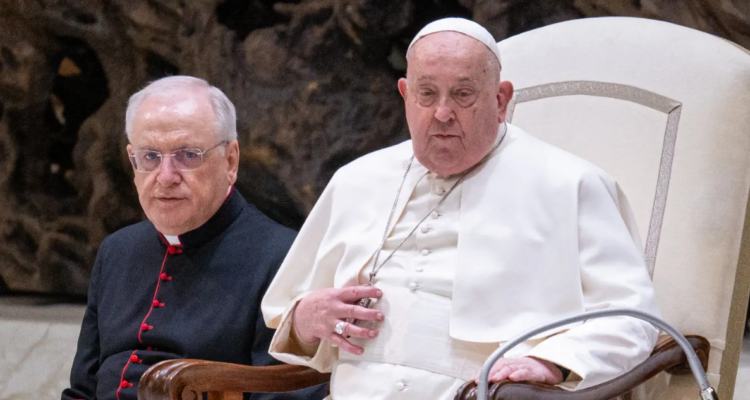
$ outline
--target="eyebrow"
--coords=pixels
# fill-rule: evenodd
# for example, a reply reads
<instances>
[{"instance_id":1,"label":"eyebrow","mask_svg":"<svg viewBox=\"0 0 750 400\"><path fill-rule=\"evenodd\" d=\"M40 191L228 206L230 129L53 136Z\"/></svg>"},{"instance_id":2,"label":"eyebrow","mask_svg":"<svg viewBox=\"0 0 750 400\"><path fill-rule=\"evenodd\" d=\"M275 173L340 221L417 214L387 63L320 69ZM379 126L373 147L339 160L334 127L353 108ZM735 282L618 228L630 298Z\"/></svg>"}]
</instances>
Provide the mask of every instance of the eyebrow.
<instances>
[{"instance_id":1,"label":"eyebrow","mask_svg":"<svg viewBox=\"0 0 750 400\"><path fill-rule=\"evenodd\" d=\"M154 145L151 143L141 146L137 146L133 145L134 150L141 150L156 151L164 153L190 148L197 148L202 150L201 146L197 145L194 143L184 143L180 145L177 145L172 148L168 150L160 149L158 148L159 146Z\"/></svg>"},{"instance_id":2,"label":"eyebrow","mask_svg":"<svg viewBox=\"0 0 750 400\"><path fill-rule=\"evenodd\" d=\"M425 76L420 76L417 80L417 82L426 81L432 81L436 80L436 77L432 75L423 75ZM458 78L457 82L469 82L473 81L473 79L469 77L465 76Z\"/></svg>"}]
</instances>

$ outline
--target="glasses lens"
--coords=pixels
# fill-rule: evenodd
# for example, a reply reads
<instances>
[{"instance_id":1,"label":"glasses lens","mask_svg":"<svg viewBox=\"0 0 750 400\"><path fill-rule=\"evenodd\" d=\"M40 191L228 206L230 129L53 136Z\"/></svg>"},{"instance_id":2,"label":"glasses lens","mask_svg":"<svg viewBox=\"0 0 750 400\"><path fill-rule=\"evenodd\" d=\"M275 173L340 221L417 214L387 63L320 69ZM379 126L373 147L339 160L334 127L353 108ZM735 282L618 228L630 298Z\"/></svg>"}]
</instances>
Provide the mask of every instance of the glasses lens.
<instances>
[{"instance_id":1,"label":"glasses lens","mask_svg":"<svg viewBox=\"0 0 750 400\"><path fill-rule=\"evenodd\" d=\"M173 157L173 161L178 169L182 171L187 171L196 169L201 166L202 160L202 155L200 149L189 148L175 151L172 155Z\"/></svg>"},{"instance_id":2,"label":"glasses lens","mask_svg":"<svg viewBox=\"0 0 750 400\"><path fill-rule=\"evenodd\" d=\"M135 165L137 170L142 171L149 172L154 170L159 167L161 162L162 156L159 152L145 150L134 152L134 159Z\"/></svg>"}]
</instances>

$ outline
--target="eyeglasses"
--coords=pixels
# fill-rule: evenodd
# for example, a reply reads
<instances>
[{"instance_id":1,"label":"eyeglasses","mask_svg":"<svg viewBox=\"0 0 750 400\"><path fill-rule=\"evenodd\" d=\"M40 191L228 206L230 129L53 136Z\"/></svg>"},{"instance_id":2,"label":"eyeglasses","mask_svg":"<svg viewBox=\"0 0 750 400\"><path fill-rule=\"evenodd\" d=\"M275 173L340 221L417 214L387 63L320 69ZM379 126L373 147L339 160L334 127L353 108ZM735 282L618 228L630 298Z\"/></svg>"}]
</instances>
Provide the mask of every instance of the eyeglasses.
<instances>
[{"instance_id":1,"label":"eyeglasses","mask_svg":"<svg viewBox=\"0 0 750 400\"><path fill-rule=\"evenodd\" d=\"M215 148L221 145L229 143L227 141L223 141L204 151L198 148L188 148L176 150L169 154L163 154L160 152L152 150L137 150L129 154L130 158L135 170L139 172L151 172L159 168L164 157L170 156L176 169L183 172L197 169L202 165L203 155Z\"/></svg>"}]
</instances>

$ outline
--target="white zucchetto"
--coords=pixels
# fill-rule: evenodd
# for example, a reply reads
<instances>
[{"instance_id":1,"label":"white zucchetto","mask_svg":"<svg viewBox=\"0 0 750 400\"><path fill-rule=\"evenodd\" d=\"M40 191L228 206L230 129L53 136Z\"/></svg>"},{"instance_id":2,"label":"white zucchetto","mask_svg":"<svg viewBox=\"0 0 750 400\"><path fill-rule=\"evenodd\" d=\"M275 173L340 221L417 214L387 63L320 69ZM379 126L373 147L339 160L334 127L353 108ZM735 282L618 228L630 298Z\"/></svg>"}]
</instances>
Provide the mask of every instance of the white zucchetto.
<instances>
[{"instance_id":1,"label":"white zucchetto","mask_svg":"<svg viewBox=\"0 0 750 400\"><path fill-rule=\"evenodd\" d=\"M476 22L461 18L445 18L430 23L419 31L410 44L407 50L407 57L414 44L421 38L434 33L449 31L457 32L468 36L482 43L493 52L499 62L501 62L499 49L495 40L490 32Z\"/></svg>"}]
</instances>

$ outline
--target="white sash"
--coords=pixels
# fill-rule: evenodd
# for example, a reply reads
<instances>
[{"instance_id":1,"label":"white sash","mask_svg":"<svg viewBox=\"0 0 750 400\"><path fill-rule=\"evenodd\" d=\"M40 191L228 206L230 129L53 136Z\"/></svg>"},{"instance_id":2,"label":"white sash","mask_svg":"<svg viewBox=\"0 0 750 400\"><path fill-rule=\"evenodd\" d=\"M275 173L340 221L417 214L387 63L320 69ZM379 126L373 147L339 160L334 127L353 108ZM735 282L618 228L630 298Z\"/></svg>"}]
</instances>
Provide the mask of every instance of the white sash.
<instances>
[{"instance_id":1,"label":"white sash","mask_svg":"<svg viewBox=\"0 0 750 400\"><path fill-rule=\"evenodd\" d=\"M419 291L413 292L406 288L384 285L375 285L384 291L384 297L373 307L384 312L386 321L376 326L379 331L378 337L370 340L351 338L351 342L364 347L363 355L356 355L343 351L339 351L339 361L362 361L395 364L430 371L465 380L474 379L486 359L497 347L497 343L473 343L453 339L449 335L451 300L445 297Z\"/></svg>"}]
</instances>

